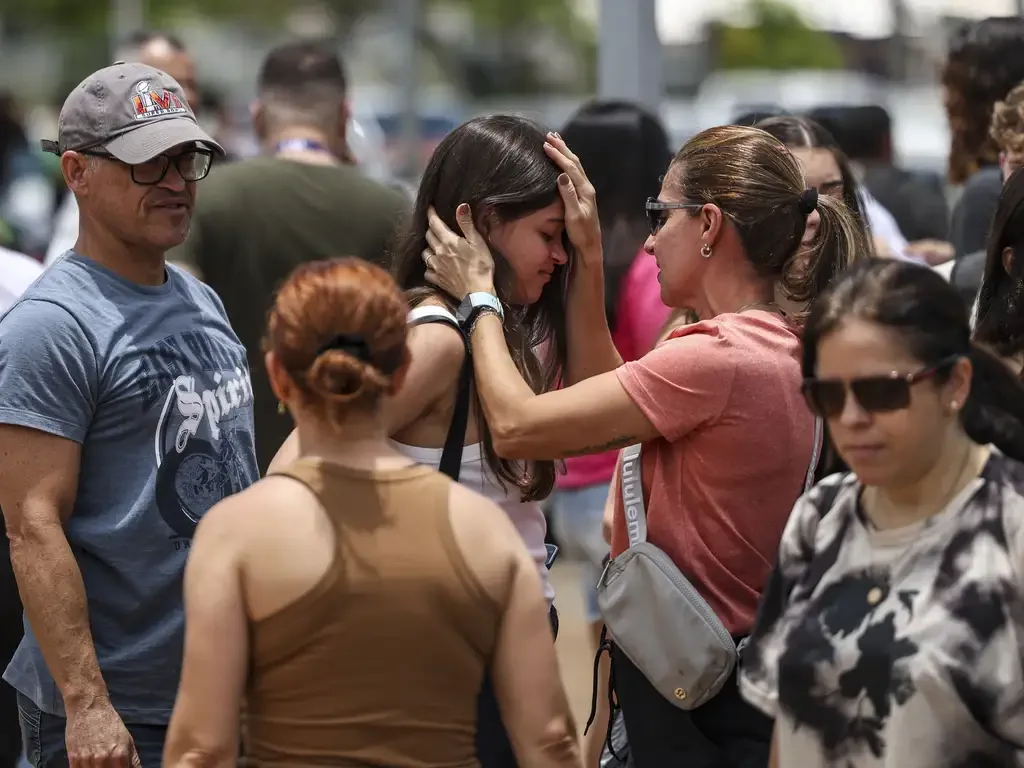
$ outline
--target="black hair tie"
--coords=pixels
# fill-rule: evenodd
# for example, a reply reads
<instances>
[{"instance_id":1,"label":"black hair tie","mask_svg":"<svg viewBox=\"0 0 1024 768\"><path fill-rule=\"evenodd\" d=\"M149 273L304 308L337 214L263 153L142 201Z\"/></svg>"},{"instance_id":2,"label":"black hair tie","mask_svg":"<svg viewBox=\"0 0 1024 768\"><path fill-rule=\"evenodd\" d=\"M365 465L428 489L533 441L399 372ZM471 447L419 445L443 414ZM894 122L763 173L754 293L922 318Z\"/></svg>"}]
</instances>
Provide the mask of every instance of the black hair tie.
<instances>
[{"instance_id":1,"label":"black hair tie","mask_svg":"<svg viewBox=\"0 0 1024 768\"><path fill-rule=\"evenodd\" d=\"M338 334L319 346L316 352L316 358L329 350L340 350L366 363L372 363L372 354L368 343L362 335L356 334Z\"/></svg>"},{"instance_id":2,"label":"black hair tie","mask_svg":"<svg viewBox=\"0 0 1024 768\"><path fill-rule=\"evenodd\" d=\"M817 207L819 195L818 190L812 187L808 187L799 196L797 205L799 210L805 217L810 215Z\"/></svg>"}]
</instances>

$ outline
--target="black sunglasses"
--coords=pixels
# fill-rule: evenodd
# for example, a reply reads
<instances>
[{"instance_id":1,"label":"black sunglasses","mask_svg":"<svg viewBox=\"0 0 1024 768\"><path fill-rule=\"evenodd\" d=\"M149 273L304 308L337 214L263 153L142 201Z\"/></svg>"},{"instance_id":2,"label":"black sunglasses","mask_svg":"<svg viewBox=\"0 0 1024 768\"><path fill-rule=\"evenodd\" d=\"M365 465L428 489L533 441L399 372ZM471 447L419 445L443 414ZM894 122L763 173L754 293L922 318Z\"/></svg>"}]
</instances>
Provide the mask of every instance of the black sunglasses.
<instances>
[{"instance_id":1,"label":"black sunglasses","mask_svg":"<svg viewBox=\"0 0 1024 768\"><path fill-rule=\"evenodd\" d=\"M665 224L672 210L700 210L704 204L694 203L673 203L660 201L653 197L649 197L646 202L645 206L647 219L651 235L656 235Z\"/></svg>"},{"instance_id":2,"label":"black sunglasses","mask_svg":"<svg viewBox=\"0 0 1024 768\"><path fill-rule=\"evenodd\" d=\"M174 156L160 155L144 163L136 164L123 163L108 153L98 150L79 150L81 154L99 157L128 166L133 183L148 186L159 184L165 177L172 164L176 167L183 180L188 183L193 183L204 179L208 174L212 166L213 154L209 149L193 149Z\"/></svg>"},{"instance_id":3,"label":"black sunglasses","mask_svg":"<svg viewBox=\"0 0 1024 768\"><path fill-rule=\"evenodd\" d=\"M932 377L956 363L961 355L955 355L941 361L937 364L910 374L893 373L886 375L859 378L848 381L833 379L805 379L800 388L812 411L824 418L837 418L843 411L846 404L847 391L851 392L862 409L869 413L881 413L897 411L909 407L911 400L911 386Z\"/></svg>"}]
</instances>

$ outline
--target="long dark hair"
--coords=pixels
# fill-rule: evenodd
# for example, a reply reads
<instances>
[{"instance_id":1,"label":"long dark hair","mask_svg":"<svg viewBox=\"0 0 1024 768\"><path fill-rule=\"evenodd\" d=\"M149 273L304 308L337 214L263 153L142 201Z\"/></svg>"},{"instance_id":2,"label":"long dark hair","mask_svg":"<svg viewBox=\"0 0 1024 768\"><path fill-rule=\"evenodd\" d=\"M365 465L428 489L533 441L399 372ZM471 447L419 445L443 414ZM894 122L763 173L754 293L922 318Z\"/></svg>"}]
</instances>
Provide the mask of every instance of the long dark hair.
<instances>
[{"instance_id":1,"label":"long dark hair","mask_svg":"<svg viewBox=\"0 0 1024 768\"><path fill-rule=\"evenodd\" d=\"M596 100L583 105L569 120L560 132L572 152L577 155L595 189L603 240L606 313L610 328L615 329L621 285L649 233L644 206L645 199L658 195L662 178L672 158L667 134L658 117L637 104L618 100Z\"/></svg>"},{"instance_id":2,"label":"long dark hair","mask_svg":"<svg viewBox=\"0 0 1024 768\"><path fill-rule=\"evenodd\" d=\"M1012 174L1002 190L993 220L993 225L989 239L984 273L978 298L976 327L974 334L975 341L987 345L1003 356L1012 356L1024 351L1024 231L1024 173L1020 169ZM1004 265L1003 251L1009 247L1014 255L1008 272Z\"/></svg>"},{"instance_id":3,"label":"long dark hair","mask_svg":"<svg viewBox=\"0 0 1024 768\"><path fill-rule=\"evenodd\" d=\"M812 378L816 371L818 346L822 338L849 317L858 317L891 330L902 342L910 354L925 366L935 365L954 356L968 357L974 367L969 397L960 414L966 434L977 444L993 444L1011 458L1024 462L1024 388L1001 359L971 340L967 308L956 290L940 275L930 268L902 261L872 259L861 263L837 280L821 298L813 304L804 331L802 368L804 377ZM949 376L949 368L940 370L939 383Z\"/></svg>"},{"instance_id":4,"label":"long dark hair","mask_svg":"<svg viewBox=\"0 0 1024 768\"><path fill-rule=\"evenodd\" d=\"M789 149L824 149L831 152L836 161L843 184L843 200L847 207L854 215L858 223L864 230L865 240L871 249L870 229L860 200L860 185L847 158L832 135L820 124L808 118L797 116L786 115L767 118L758 122L755 127L762 129L779 139Z\"/></svg>"},{"instance_id":5,"label":"long dark hair","mask_svg":"<svg viewBox=\"0 0 1024 768\"><path fill-rule=\"evenodd\" d=\"M438 144L422 177L408 231L393 256L392 273L413 308L429 296L439 296L454 310L457 302L426 282L422 253L426 248L427 212L431 204L447 227L460 234L454 211L462 202L470 205L478 231L486 232L489 221L512 221L551 205L558 197L559 170L543 151L546 132L534 123L521 117L499 115L472 119L455 129ZM537 302L524 307L510 304L514 274L502 255L495 251L495 288L506 312L505 339L516 367L537 394L554 388L567 357L566 316L566 294L574 256L568 243L569 263L557 267ZM555 462L547 461L518 462L497 457L484 414L478 404L478 422L481 428L487 464L500 484L511 483L519 488L524 501L546 498L555 485Z\"/></svg>"}]
</instances>

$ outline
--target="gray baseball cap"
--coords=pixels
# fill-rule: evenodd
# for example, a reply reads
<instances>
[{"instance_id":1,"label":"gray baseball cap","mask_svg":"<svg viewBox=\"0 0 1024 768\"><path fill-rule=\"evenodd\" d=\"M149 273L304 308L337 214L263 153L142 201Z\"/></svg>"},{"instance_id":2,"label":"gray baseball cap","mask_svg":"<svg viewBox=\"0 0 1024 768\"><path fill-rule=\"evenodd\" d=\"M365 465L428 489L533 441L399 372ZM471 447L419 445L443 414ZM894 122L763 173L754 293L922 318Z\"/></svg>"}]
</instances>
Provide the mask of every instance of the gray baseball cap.
<instances>
[{"instance_id":1,"label":"gray baseball cap","mask_svg":"<svg viewBox=\"0 0 1024 768\"><path fill-rule=\"evenodd\" d=\"M57 141L42 140L43 151L60 155L69 150L103 149L118 160L130 164L144 163L176 146L198 142L218 154L224 155L224 149L200 128L179 84L170 76L156 68L139 63L118 62L92 74L74 89L64 103L59 116Z\"/></svg>"}]
</instances>

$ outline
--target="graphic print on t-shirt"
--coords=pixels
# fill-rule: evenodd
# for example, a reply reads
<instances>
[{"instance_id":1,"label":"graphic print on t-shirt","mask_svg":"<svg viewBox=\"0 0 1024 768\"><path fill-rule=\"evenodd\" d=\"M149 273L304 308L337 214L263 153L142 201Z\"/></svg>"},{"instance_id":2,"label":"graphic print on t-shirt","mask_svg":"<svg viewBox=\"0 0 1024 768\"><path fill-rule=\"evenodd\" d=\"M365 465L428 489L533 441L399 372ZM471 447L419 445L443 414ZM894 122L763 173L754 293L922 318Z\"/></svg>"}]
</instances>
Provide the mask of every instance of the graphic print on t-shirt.
<instances>
[{"instance_id":1,"label":"graphic print on t-shirt","mask_svg":"<svg viewBox=\"0 0 1024 768\"><path fill-rule=\"evenodd\" d=\"M222 499L247 487L257 480L251 459L254 447L248 419L244 416L252 401L252 388L246 361L240 348L228 345L196 330L163 338L140 362L137 374L144 410L159 409L154 436L154 459L158 468L156 484L156 504L160 514L176 537L189 540L203 514ZM203 361L199 368L186 364L189 359Z\"/></svg>"},{"instance_id":2,"label":"graphic print on t-shirt","mask_svg":"<svg viewBox=\"0 0 1024 768\"><path fill-rule=\"evenodd\" d=\"M897 530L874 530L858 507L859 487L852 475L828 477L797 505L780 547L778 564L763 598L757 624L742 654L740 686L747 700L775 718L782 765L796 759L807 768L979 768L1020 765L1024 752L1024 681L1019 638L1024 636L1024 593L1020 579L1024 532L1024 467L994 451L980 478L936 516Z\"/></svg>"}]
</instances>

